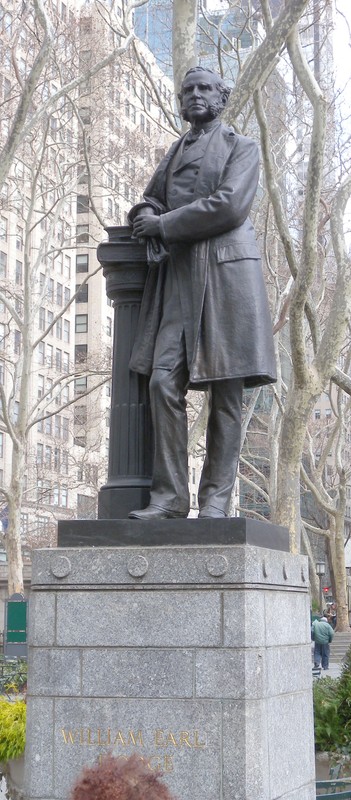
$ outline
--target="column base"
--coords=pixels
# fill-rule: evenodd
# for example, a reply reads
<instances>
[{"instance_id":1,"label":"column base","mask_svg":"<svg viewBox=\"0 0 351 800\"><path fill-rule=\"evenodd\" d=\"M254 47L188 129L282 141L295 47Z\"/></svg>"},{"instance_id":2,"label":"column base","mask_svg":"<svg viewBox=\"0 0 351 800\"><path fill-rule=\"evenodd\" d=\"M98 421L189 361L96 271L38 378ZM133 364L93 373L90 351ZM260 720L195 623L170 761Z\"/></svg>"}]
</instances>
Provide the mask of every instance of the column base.
<instances>
[{"instance_id":1,"label":"column base","mask_svg":"<svg viewBox=\"0 0 351 800\"><path fill-rule=\"evenodd\" d=\"M111 487L106 486L101 488L98 494L98 519L112 520L115 519L127 519L130 511L138 509L144 508L149 504L150 498L150 491L149 486L133 486Z\"/></svg>"}]
</instances>

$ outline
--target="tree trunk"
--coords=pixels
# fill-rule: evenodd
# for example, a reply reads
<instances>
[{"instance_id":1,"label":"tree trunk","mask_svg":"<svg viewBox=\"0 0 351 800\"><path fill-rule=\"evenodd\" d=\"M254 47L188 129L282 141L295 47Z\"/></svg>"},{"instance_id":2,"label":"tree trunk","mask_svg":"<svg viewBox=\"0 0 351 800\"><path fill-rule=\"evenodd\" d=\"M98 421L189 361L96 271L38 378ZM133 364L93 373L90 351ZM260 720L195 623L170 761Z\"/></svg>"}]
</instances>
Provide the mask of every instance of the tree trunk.
<instances>
[{"instance_id":1,"label":"tree trunk","mask_svg":"<svg viewBox=\"0 0 351 800\"><path fill-rule=\"evenodd\" d=\"M14 443L13 447L12 462L12 470L10 490L10 496L8 505L9 509L8 533L6 537L6 547L8 563L8 592L10 597L14 593L24 593L23 576L23 564L21 544L21 512L23 485L23 479L25 468L24 445L21 443Z\"/></svg>"},{"instance_id":2,"label":"tree trunk","mask_svg":"<svg viewBox=\"0 0 351 800\"><path fill-rule=\"evenodd\" d=\"M292 553L299 553L301 536L300 531L300 466L307 424L314 402L314 398L308 390L297 388L293 386L290 391L287 405L282 422L278 459L277 490L277 501L274 522L281 525L288 527L290 536L290 549Z\"/></svg>"},{"instance_id":3,"label":"tree trunk","mask_svg":"<svg viewBox=\"0 0 351 800\"><path fill-rule=\"evenodd\" d=\"M197 60L196 38L197 24L197 4L196 0L174 0L173 7L173 28L172 35L173 69L175 92L176 96L180 90L182 81L187 70L192 67L196 66Z\"/></svg>"},{"instance_id":4,"label":"tree trunk","mask_svg":"<svg viewBox=\"0 0 351 800\"><path fill-rule=\"evenodd\" d=\"M333 533L334 531L334 550L332 562L333 573L333 581L335 588L335 601L337 604L337 631L344 631L349 630L349 622L347 597L346 574L344 540L345 536L344 529L344 514L341 510L331 522Z\"/></svg>"}]
</instances>

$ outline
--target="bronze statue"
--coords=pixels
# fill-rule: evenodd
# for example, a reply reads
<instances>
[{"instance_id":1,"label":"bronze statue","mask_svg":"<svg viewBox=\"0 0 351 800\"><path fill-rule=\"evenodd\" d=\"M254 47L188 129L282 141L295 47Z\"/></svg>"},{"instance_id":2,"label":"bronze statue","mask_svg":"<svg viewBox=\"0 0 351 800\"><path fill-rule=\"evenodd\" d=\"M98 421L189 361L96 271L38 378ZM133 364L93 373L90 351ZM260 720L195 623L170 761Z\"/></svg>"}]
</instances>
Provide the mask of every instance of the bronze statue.
<instances>
[{"instance_id":1,"label":"bronze statue","mask_svg":"<svg viewBox=\"0 0 351 800\"><path fill-rule=\"evenodd\" d=\"M254 229L248 217L258 184L259 158L256 142L221 124L219 118L230 92L221 78L210 70L196 67L186 73L179 96L183 118L191 123L191 130L173 144L146 188L143 201L132 208L128 217L135 237L146 238L149 244L150 266L143 297L138 329L130 364L131 370L150 375L150 398L155 442L154 465L150 504L147 508L131 512L128 516L138 519L157 519L187 517L189 510L186 396L187 388L208 389L210 398L205 457L198 493L199 518L227 516L240 453L242 392L244 386L251 387L276 381L272 327Z\"/></svg>"}]
</instances>

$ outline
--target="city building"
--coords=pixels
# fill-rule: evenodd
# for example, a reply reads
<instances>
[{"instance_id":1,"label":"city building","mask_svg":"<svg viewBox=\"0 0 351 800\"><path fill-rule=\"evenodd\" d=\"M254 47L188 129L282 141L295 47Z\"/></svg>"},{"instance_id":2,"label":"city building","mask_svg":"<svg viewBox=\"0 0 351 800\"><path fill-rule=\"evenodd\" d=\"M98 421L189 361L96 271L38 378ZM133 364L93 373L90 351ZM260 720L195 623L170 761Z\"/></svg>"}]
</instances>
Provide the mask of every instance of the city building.
<instances>
[{"instance_id":1,"label":"city building","mask_svg":"<svg viewBox=\"0 0 351 800\"><path fill-rule=\"evenodd\" d=\"M39 81L32 113L52 95L58 98L32 129L29 124L1 193L0 214L0 380L4 408L0 420L0 517L3 556L8 532L8 510L7 493L14 488L14 444L19 436L24 442L24 468L22 472L21 529L24 559L29 560L31 546L55 546L57 519L96 517L97 491L106 479L109 430L113 313L96 253L97 244L105 237L104 226L125 224L128 209L139 200L149 176L172 139L152 88L155 84L168 109L173 106L172 84L159 67L145 44L130 50L62 97L59 89L124 40L122 34L106 25L94 4L81 7L58 0L49 4L49 13L56 30L55 51ZM25 80L36 53L29 18L14 0L0 8L0 100L7 113L1 115L0 148L5 141L17 100L18 74ZM115 11L122 22L122 4ZM14 41L16 45L16 72L13 61Z\"/></svg>"}]
</instances>

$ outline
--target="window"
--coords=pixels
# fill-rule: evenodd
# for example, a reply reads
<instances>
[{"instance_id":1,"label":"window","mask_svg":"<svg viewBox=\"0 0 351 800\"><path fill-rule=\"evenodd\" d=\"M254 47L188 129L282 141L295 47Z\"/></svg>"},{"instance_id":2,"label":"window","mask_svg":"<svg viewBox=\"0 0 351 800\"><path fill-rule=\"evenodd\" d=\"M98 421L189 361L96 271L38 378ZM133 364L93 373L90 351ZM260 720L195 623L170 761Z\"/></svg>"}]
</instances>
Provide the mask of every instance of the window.
<instances>
[{"instance_id":1,"label":"window","mask_svg":"<svg viewBox=\"0 0 351 800\"><path fill-rule=\"evenodd\" d=\"M0 252L0 278L4 278L6 277L7 267L7 254L3 252Z\"/></svg>"},{"instance_id":2,"label":"window","mask_svg":"<svg viewBox=\"0 0 351 800\"><path fill-rule=\"evenodd\" d=\"M87 344L79 344L75 346L75 363L81 363L86 362L88 349Z\"/></svg>"},{"instance_id":3,"label":"window","mask_svg":"<svg viewBox=\"0 0 351 800\"><path fill-rule=\"evenodd\" d=\"M36 461L39 466L42 466L43 464L43 457L44 447L42 443L38 443L37 446L37 456Z\"/></svg>"},{"instance_id":4,"label":"window","mask_svg":"<svg viewBox=\"0 0 351 800\"><path fill-rule=\"evenodd\" d=\"M65 279L69 280L71 276L71 257L65 254L64 259L64 275Z\"/></svg>"},{"instance_id":5,"label":"window","mask_svg":"<svg viewBox=\"0 0 351 800\"><path fill-rule=\"evenodd\" d=\"M75 327L76 333L87 333L88 331L88 314L76 314L76 325Z\"/></svg>"},{"instance_id":6,"label":"window","mask_svg":"<svg viewBox=\"0 0 351 800\"><path fill-rule=\"evenodd\" d=\"M48 533L49 529L49 518L44 516L39 516L38 515L37 520L38 531L42 533Z\"/></svg>"},{"instance_id":7,"label":"window","mask_svg":"<svg viewBox=\"0 0 351 800\"><path fill-rule=\"evenodd\" d=\"M85 124L89 124L90 122L90 109L87 107L82 107L79 112L83 123Z\"/></svg>"},{"instance_id":8,"label":"window","mask_svg":"<svg viewBox=\"0 0 351 800\"><path fill-rule=\"evenodd\" d=\"M44 331L46 327L46 311L44 307L40 307L39 310L39 330Z\"/></svg>"},{"instance_id":9,"label":"window","mask_svg":"<svg viewBox=\"0 0 351 800\"><path fill-rule=\"evenodd\" d=\"M86 446L86 436L84 435L74 436L74 443L76 446L85 448Z\"/></svg>"},{"instance_id":10,"label":"window","mask_svg":"<svg viewBox=\"0 0 351 800\"><path fill-rule=\"evenodd\" d=\"M0 324L0 349L4 350L5 348L5 334L6 336L5 324L1 323Z\"/></svg>"},{"instance_id":11,"label":"window","mask_svg":"<svg viewBox=\"0 0 351 800\"><path fill-rule=\"evenodd\" d=\"M331 408L327 408L325 411L325 414L326 418L331 418Z\"/></svg>"},{"instance_id":12,"label":"window","mask_svg":"<svg viewBox=\"0 0 351 800\"><path fill-rule=\"evenodd\" d=\"M321 417L321 413L320 409L315 409L314 415L315 419L320 419Z\"/></svg>"},{"instance_id":13,"label":"window","mask_svg":"<svg viewBox=\"0 0 351 800\"><path fill-rule=\"evenodd\" d=\"M64 474L68 474L68 451L64 450L62 452L61 468L61 472Z\"/></svg>"},{"instance_id":14,"label":"window","mask_svg":"<svg viewBox=\"0 0 351 800\"><path fill-rule=\"evenodd\" d=\"M54 453L54 469L57 471L61 470L60 469L61 459L61 452L60 448L56 447L55 446Z\"/></svg>"},{"instance_id":15,"label":"window","mask_svg":"<svg viewBox=\"0 0 351 800\"><path fill-rule=\"evenodd\" d=\"M55 419L54 417L55 423L55 437L60 438L61 438L61 419L60 415L55 415Z\"/></svg>"},{"instance_id":16,"label":"window","mask_svg":"<svg viewBox=\"0 0 351 800\"><path fill-rule=\"evenodd\" d=\"M63 417L62 420L62 437L63 441L68 441L69 437L69 418L67 417Z\"/></svg>"},{"instance_id":17,"label":"window","mask_svg":"<svg viewBox=\"0 0 351 800\"><path fill-rule=\"evenodd\" d=\"M61 274L63 273L63 256L62 252L59 252L55 258L56 263L56 267L57 271Z\"/></svg>"},{"instance_id":18,"label":"window","mask_svg":"<svg viewBox=\"0 0 351 800\"><path fill-rule=\"evenodd\" d=\"M62 334L63 324L61 316L57 321L56 326L56 336L58 339L62 339Z\"/></svg>"},{"instance_id":19,"label":"window","mask_svg":"<svg viewBox=\"0 0 351 800\"><path fill-rule=\"evenodd\" d=\"M86 376L84 377L80 377L75 379L74 384L74 391L76 396L84 393L87 389L87 378Z\"/></svg>"},{"instance_id":20,"label":"window","mask_svg":"<svg viewBox=\"0 0 351 800\"><path fill-rule=\"evenodd\" d=\"M62 370L62 350L57 348L56 347L55 361L56 365L56 369L61 372Z\"/></svg>"},{"instance_id":21,"label":"window","mask_svg":"<svg viewBox=\"0 0 351 800\"><path fill-rule=\"evenodd\" d=\"M81 273L88 272L89 262L89 255L87 254L79 254L77 255L76 256L76 271L77 273Z\"/></svg>"},{"instance_id":22,"label":"window","mask_svg":"<svg viewBox=\"0 0 351 800\"><path fill-rule=\"evenodd\" d=\"M108 336L111 336L112 334L112 322L111 318L107 317L106 326L106 332Z\"/></svg>"},{"instance_id":23,"label":"window","mask_svg":"<svg viewBox=\"0 0 351 800\"><path fill-rule=\"evenodd\" d=\"M95 499L89 496L81 494L77 494L77 515L78 519L95 519Z\"/></svg>"},{"instance_id":24,"label":"window","mask_svg":"<svg viewBox=\"0 0 351 800\"><path fill-rule=\"evenodd\" d=\"M63 340L64 342L69 343L70 341L70 321L66 319L64 319L63 322Z\"/></svg>"},{"instance_id":25,"label":"window","mask_svg":"<svg viewBox=\"0 0 351 800\"><path fill-rule=\"evenodd\" d=\"M57 284L56 291L56 303L61 306L62 306L63 298L63 288L62 284L58 282Z\"/></svg>"},{"instance_id":26,"label":"window","mask_svg":"<svg viewBox=\"0 0 351 800\"><path fill-rule=\"evenodd\" d=\"M77 225L76 232L76 238L77 244L84 243L88 243L89 239L89 225L87 224Z\"/></svg>"},{"instance_id":27,"label":"window","mask_svg":"<svg viewBox=\"0 0 351 800\"><path fill-rule=\"evenodd\" d=\"M16 259L15 270L15 279L16 285L22 285L23 279L23 266L21 261L17 260Z\"/></svg>"},{"instance_id":28,"label":"window","mask_svg":"<svg viewBox=\"0 0 351 800\"><path fill-rule=\"evenodd\" d=\"M46 362L47 366L52 367L53 367L53 353L54 349L52 345L48 344L46 344Z\"/></svg>"},{"instance_id":29,"label":"window","mask_svg":"<svg viewBox=\"0 0 351 800\"><path fill-rule=\"evenodd\" d=\"M45 447L45 466L49 469L51 469L52 457L52 450L51 446L47 445Z\"/></svg>"},{"instance_id":30,"label":"window","mask_svg":"<svg viewBox=\"0 0 351 800\"><path fill-rule=\"evenodd\" d=\"M23 248L23 230L20 226L16 226L16 249L18 250L22 250Z\"/></svg>"},{"instance_id":31,"label":"window","mask_svg":"<svg viewBox=\"0 0 351 800\"><path fill-rule=\"evenodd\" d=\"M88 195L79 194L78 196L77 194L77 214L86 213L90 212L89 211L89 199Z\"/></svg>"},{"instance_id":32,"label":"window","mask_svg":"<svg viewBox=\"0 0 351 800\"><path fill-rule=\"evenodd\" d=\"M66 305L69 303L71 294L70 292L70 288L66 286L64 289L64 304Z\"/></svg>"},{"instance_id":33,"label":"window","mask_svg":"<svg viewBox=\"0 0 351 800\"><path fill-rule=\"evenodd\" d=\"M67 507L68 503L68 490L67 486L61 486L61 506L63 507Z\"/></svg>"},{"instance_id":34,"label":"window","mask_svg":"<svg viewBox=\"0 0 351 800\"><path fill-rule=\"evenodd\" d=\"M4 217L0 216L0 239L4 241L7 241L8 226L8 220Z\"/></svg>"},{"instance_id":35,"label":"window","mask_svg":"<svg viewBox=\"0 0 351 800\"><path fill-rule=\"evenodd\" d=\"M4 456L4 433L2 432L0 432L0 458L3 458Z\"/></svg>"},{"instance_id":36,"label":"window","mask_svg":"<svg viewBox=\"0 0 351 800\"><path fill-rule=\"evenodd\" d=\"M49 416L45 418L45 434L48 435L52 435L52 418L53 417Z\"/></svg>"},{"instance_id":37,"label":"window","mask_svg":"<svg viewBox=\"0 0 351 800\"><path fill-rule=\"evenodd\" d=\"M65 351L64 350L63 357L63 371L66 375L69 371L70 365L69 353ZM68 387L66 387L67 393L69 392ZM63 402L67 402L68 400L68 397L67 396L67 401L66 400Z\"/></svg>"},{"instance_id":38,"label":"window","mask_svg":"<svg viewBox=\"0 0 351 800\"><path fill-rule=\"evenodd\" d=\"M54 281L51 277L48 282L46 295L48 300L52 302L54 301Z\"/></svg>"},{"instance_id":39,"label":"window","mask_svg":"<svg viewBox=\"0 0 351 800\"><path fill-rule=\"evenodd\" d=\"M16 423L18 422L19 414L19 405L20 407L19 401L15 401L14 405L13 418L14 423Z\"/></svg>"},{"instance_id":40,"label":"window","mask_svg":"<svg viewBox=\"0 0 351 800\"><path fill-rule=\"evenodd\" d=\"M88 302L88 283L81 285L76 285L76 292L79 292L78 293L76 297L76 303L84 303Z\"/></svg>"},{"instance_id":41,"label":"window","mask_svg":"<svg viewBox=\"0 0 351 800\"><path fill-rule=\"evenodd\" d=\"M45 390L45 380L43 375L39 374L38 376L37 393L38 398L39 398L43 397Z\"/></svg>"},{"instance_id":42,"label":"window","mask_svg":"<svg viewBox=\"0 0 351 800\"><path fill-rule=\"evenodd\" d=\"M16 329L14 332L14 350L15 354L19 355L21 351L21 335L20 331Z\"/></svg>"},{"instance_id":43,"label":"window","mask_svg":"<svg viewBox=\"0 0 351 800\"><path fill-rule=\"evenodd\" d=\"M38 347L38 363L42 365L45 363L45 343L41 342L39 342Z\"/></svg>"},{"instance_id":44,"label":"window","mask_svg":"<svg viewBox=\"0 0 351 800\"><path fill-rule=\"evenodd\" d=\"M55 485L53 488L51 501L53 505L58 506L59 504L59 489L58 485Z\"/></svg>"},{"instance_id":45,"label":"window","mask_svg":"<svg viewBox=\"0 0 351 800\"><path fill-rule=\"evenodd\" d=\"M87 421L87 407L85 406L75 406L74 411L74 424L78 426L81 426L86 425Z\"/></svg>"}]
</instances>

